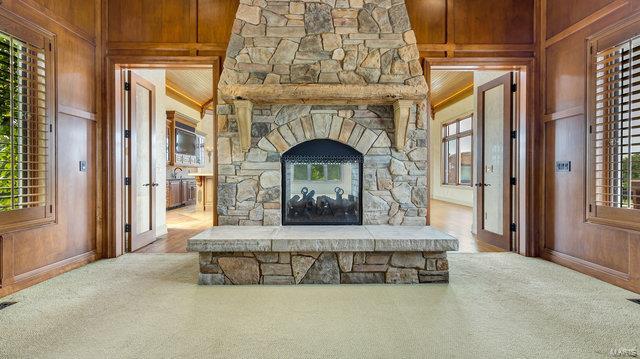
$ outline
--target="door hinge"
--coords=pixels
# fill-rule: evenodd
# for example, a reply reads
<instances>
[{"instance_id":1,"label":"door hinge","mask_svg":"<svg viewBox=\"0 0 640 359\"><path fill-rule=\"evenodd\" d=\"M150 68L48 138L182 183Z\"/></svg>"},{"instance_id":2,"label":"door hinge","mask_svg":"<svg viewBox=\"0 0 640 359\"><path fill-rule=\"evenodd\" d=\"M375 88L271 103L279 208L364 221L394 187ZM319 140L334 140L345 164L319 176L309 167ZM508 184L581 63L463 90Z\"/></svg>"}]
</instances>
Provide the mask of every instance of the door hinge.
<instances>
[{"instance_id":1,"label":"door hinge","mask_svg":"<svg viewBox=\"0 0 640 359\"><path fill-rule=\"evenodd\" d=\"M52 44L53 43L49 42L49 51L52 51Z\"/></svg>"},{"instance_id":2,"label":"door hinge","mask_svg":"<svg viewBox=\"0 0 640 359\"><path fill-rule=\"evenodd\" d=\"M125 224L124 229L125 233L130 233L131 231L131 225L129 224Z\"/></svg>"},{"instance_id":3,"label":"door hinge","mask_svg":"<svg viewBox=\"0 0 640 359\"><path fill-rule=\"evenodd\" d=\"M131 86L129 82L125 82L124 85L124 89L125 91L129 91L131 90Z\"/></svg>"},{"instance_id":4,"label":"door hinge","mask_svg":"<svg viewBox=\"0 0 640 359\"><path fill-rule=\"evenodd\" d=\"M125 130L124 133L124 138L130 138L131 136L131 131L129 130Z\"/></svg>"},{"instance_id":5,"label":"door hinge","mask_svg":"<svg viewBox=\"0 0 640 359\"><path fill-rule=\"evenodd\" d=\"M51 134L53 131L53 129L52 124L49 124L49 130Z\"/></svg>"},{"instance_id":6,"label":"door hinge","mask_svg":"<svg viewBox=\"0 0 640 359\"><path fill-rule=\"evenodd\" d=\"M130 177L125 177L124 184L126 185L130 185Z\"/></svg>"},{"instance_id":7,"label":"door hinge","mask_svg":"<svg viewBox=\"0 0 640 359\"><path fill-rule=\"evenodd\" d=\"M511 177L511 185L514 185L514 187L517 183L516 177Z\"/></svg>"},{"instance_id":8,"label":"door hinge","mask_svg":"<svg viewBox=\"0 0 640 359\"><path fill-rule=\"evenodd\" d=\"M513 83L515 84L511 84L511 92L516 92L517 90L517 84Z\"/></svg>"},{"instance_id":9,"label":"door hinge","mask_svg":"<svg viewBox=\"0 0 640 359\"><path fill-rule=\"evenodd\" d=\"M592 204L589 204L589 211L591 214L592 210Z\"/></svg>"},{"instance_id":10,"label":"door hinge","mask_svg":"<svg viewBox=\"0 0 640 359\"><path fill-rule=\"evenodd\" d=\"M511 138L513 139L517 139L517 132L518 131L514 130L512 131L511 132Z\"/></svg>"},{"instance_id":11,"label":"door hinge","mask_svg":"<svg viewBox=\"0 0 640 359\"><path fill-rule=\"evenodd\" d=\"M53 205L49 205L49 213L53 213Z\"/></svg>"},{"instance_id":12,"label":"door hinge","mask_svg":"<svg viewBox=\"0 0 640 359\"><path fill-rule=\"evenodd\" d=\"M517 228L517 225L515 223L511 223L510 228L511 232L516 232Z\"/></svg>"}]
</instances>

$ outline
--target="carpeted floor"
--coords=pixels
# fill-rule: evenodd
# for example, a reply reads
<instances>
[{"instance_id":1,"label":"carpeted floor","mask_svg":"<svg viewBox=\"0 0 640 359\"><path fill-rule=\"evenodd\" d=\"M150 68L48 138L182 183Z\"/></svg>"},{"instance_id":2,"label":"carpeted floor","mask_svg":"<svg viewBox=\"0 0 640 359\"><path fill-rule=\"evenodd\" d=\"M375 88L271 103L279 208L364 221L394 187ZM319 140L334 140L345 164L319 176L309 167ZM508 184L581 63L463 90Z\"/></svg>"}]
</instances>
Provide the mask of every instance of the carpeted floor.
<instances>
[{"instance_id":1,"label":"carpeted floor","mask_svg":"<svg viewBox=\"0 0 640 359\"><path fill-rule=\"evenodd\" d=\"M196 285L197 257L192 254L130 254L116 259L97 262L2 299L19 302L0 311L0 358L313 358L591 358L608 357L611 349L631 349L640 347L640 306L626 299L640 296L545 261L521 257L510 253L450 254L451 280L449 285L392 286L380 285L354 286L200 287Z\"/></svg>"}]
</instances>

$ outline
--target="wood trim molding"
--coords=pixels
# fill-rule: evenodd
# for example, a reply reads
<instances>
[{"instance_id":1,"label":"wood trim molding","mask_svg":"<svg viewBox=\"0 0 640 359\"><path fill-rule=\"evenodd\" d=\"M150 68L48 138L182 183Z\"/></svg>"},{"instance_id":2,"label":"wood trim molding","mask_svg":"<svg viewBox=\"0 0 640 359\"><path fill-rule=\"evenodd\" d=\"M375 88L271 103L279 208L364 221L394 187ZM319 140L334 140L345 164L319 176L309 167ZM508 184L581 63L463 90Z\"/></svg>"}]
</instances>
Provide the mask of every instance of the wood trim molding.
<instances>
[{"instance_id":1,"label":"wood trim molding","mask_svg":"<svg viewBox=\"0 0 640 359\"><path fill-rule=\"evenodd\" d=\"M76 108L75 107L58 104L58 112L67 115L88 120L95 122L97 114L95 112L91 112Z\"/></svg>"},{"instance_id":2,"label":"wood trim molding","mask_svg":"<svg viewBox=\"0 0 640 359\"><path fill-rule=\"evenodd\" d=\"M39 283L69 271L83 266L97 260L97 256L95 251L91 251L76 256L65 259L13 277L11 281L6 280L10 278L2 278L8 282L3 284L0 288L0 297L2 297Z\"/></svg>"},{"instance_id":3,"label":"wood trim molding","mask_svg":"<svg viewBox=\"0 0 640 359\"><path fill-rule=\"evenodd\" d=\"M630 0L616 0L588 16L565 29L564 30L548 39L546 39L546 36L542 38L544 42L544 47L547 48L577 32L610 14L615 11L627 5ZM546 19L546 12L541 15ZM545 35L546 35L546 28L543 30ZM546 11L546 5L544 10Z\"/></svg>"},{"instance_id":4,"label":"wood trim molding","mask_svg":"<svg viewBox=\"0 0 640 359\"><path fill-rule=\"evenodd\" d=\"M201 111L202 106L199 102L185 94L178 89L177 89L175 85L169 82L167 82L165 86L166 88L166 95L172 98L197 111Z\"/></svg>"},{"instance_id":5,"label":"wood trim molding","mask_svg":"<svg viewBox=\"0 0 640 359\"><path fill-rule=\"evenodd\" d=\"M434 105L433 106L433 110L434 114L451 105L455 103L460 101L465 98L472 95L474 90L474 85L475 84L471 83L445 99Z\"/></svg>"},{"instance_id":6,"label":"wood trim molding","mask_svg":"<svg viewBox=\"0 0 640 359\"><path fill-rule=\"evenodd\" d=\"M580 115L584 114L584 108L581 106L577 106L562 110L549 114L544 114L544 123L563 119Z\"/></svg>"},{"instance_id":7,"label":"wood trim molding","mask_svg":"<svg viewBox=\"0 0 640 359\"><path fill-rule=\"evenodd\" d=\"M454 52L458 51L483 53L484 52L534 52L535 48L535 44L461 44L448 43L444 44L417 44L419 52Z\"/></svg>"},{"instance_id":8,"label":"wood trim molding","mask_svg":"<svg viewBox=\"0 0 640 359\"><path fill-rule=\"evenodd\" d=\"M96 39L95 34L91 34L82 29L63 18L57 15L47 8L33 0L16 0L18 8L21 5L36 11L42 14L47 17L47 19L51 20L61 27L82 39L86 41L95 47L96 45ZM1 1L0 4L5 5Z\"/></svg>"},{"instance_id":9,"label":"wood trim molding","mask_svg":"<svg viewBox=\"0 0 640 359\"><path fill-rule=\"evenodd\" d=\"M580 272L588 272L597 277L608 276L616 278L627 282L630 278L629 273L620 272L582 259L547 248L545 248L541 258L563 265Z\"/></svg>"},{"instance_id":10,"label":"wood trim molding","mask_svg":"<svg viewBox=\"0 0 640 359\"><path fill-rule=\"evenodd\" d=\"M110 41L106 44L109 50L143 50L166 51L215 51L226 52L227 47L227 43L218 43L174 42L126 42Z\"/></svg>"}]
</instances>

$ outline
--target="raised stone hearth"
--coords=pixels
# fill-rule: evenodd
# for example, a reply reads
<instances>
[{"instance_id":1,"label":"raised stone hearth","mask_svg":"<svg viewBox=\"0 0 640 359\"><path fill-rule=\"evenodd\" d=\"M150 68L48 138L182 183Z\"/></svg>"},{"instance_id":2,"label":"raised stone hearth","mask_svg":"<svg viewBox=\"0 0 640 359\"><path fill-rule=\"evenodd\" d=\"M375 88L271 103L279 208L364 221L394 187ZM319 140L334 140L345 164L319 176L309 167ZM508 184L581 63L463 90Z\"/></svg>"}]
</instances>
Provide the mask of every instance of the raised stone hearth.
<instances>
[{"instance_id":1,"label":"raised stone hearth","mask_svg":"<svg viewBox=\"0 0 640 359\"><path fill-rule=\"evenodd\" d=\"M387 283L397 284L438 283L448 282L448 266L446 251L457 250L458 240L429 227L386 226L306 226L272 227L264 226L235 228L231 227L219 227L210 229L189 240L188 250L200 252L200 266L199 283L204 285L225 284L342 284Z\"/></svg>"}]
</instances>

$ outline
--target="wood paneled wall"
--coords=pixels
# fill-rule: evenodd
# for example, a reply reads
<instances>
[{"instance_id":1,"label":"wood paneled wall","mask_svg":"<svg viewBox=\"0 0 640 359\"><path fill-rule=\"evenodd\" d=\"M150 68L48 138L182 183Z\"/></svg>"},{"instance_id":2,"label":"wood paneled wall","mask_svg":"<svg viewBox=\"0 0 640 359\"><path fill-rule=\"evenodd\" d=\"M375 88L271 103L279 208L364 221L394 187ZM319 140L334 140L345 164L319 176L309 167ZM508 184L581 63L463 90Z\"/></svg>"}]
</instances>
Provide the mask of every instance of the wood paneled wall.
<instances>
[{"instance_id":1,"label":"wood paneled wall","mask_svg":"<svg viewBox=\"0 0 640 359\"><path fill-rule=\"evenodd\" d=\"M640 293L640 233L608 226L594 224L586 222L585 198L587 127L586 88L587 84L587 37L627 17L640 10L640 2L632 0L540 0L537 15L540 27L539 62L542 85L540 91L540 110L542 114L544 143L543 176L544 196L540 197L541 216L544 220L540 229L541 236L540 251L542 257ZM555 161L572 161L572 172L555 172Z\"/></svg>"},{"instance_id":2,"label":"wood paneled wall","mask_svg":"<svg viewBox=\"0 0 640 359\"><path fill-rule=\"evenodd\" d=\"M406 0L407 7L416 36L422 56L430 58L437 57L533 57L534 51L534 0L493 0L489 2L474 0Z\"/></svg>"},{"instance_id":3,"label":"wood paneled wall","mask_svg":"<svg viewBox=\"0 0 640 359\"><path fill-rule=\"evenodd\" d=\"M486 2L474 0L405 0L423 57L532 57L534 50L534 30L533 26L534 0L492 0L489 7ZM224 55L239 0L142 0L138 1L118 0L109 0L107 20L108 30L108 53L113 54L213 55Z\"/></svg>"},{"instance_id":4,"label":"wood paneled wall","mask_svg":"<svg viewBox=\"0 0 640 359\"><path fill-rule=\"evenodd\" d=\"M94 260L100 255L97 251L99 201L96 194L98 190L96 179L98 161L95 148L99 137L96 124L100 105L96 95L100 81L99 71L101 59L97 30L100 23L98 8L99 1L53 0L3 0L0 5L0 11L23 18L41 27L55 35L55 63L57 78L57 115L55 121L57 141L56 181L57 185L57 214L55 223L37 228L9 233L0 233L0 297ZM79 163L82 159L87 161L88 172L79 172Z\"/></svg>"}]
</instances>

